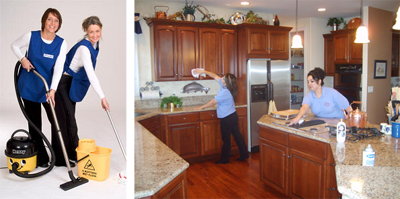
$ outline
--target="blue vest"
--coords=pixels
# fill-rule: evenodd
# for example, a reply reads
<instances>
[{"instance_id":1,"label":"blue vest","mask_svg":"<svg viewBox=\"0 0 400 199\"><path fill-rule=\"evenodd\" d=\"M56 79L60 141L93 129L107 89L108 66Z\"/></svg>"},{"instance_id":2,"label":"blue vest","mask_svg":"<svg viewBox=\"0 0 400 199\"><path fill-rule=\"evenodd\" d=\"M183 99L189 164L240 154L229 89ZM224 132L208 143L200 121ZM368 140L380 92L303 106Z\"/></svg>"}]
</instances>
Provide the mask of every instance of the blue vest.
<instances>
[{"instance_id":1,"label":"blue vest","mask_svg":"<svg viewBox=\"0 0 400 199\"><path fill-rule=\"evenodd\" d=\"M51 84L54 68L55 63L59 55L63 39L57 35L54 39L51 44L47 44L42 40L41 36L40 31L32 31L29 45L28 50L27 58L32 64L40 75L44 77L49 87L51 86ZM36 76L33 72L27 72L21 65L20 74L18 81L18 90L22 98L35 102L41 103L46 102L46 90L44 84L40 78Z\"/></svg>"},{"instance_id":2,"label":"blue vest","mask_svg":"<svg viewBox=\"0 0 400 199\"><path fill-rule=\"evenodd\" d=\"M76 71L76 73L69 68L71 62L75 54L77 49L82 45L87 47L89 50L91 54L91 59L93 66L94 70L96 65L97 57L99 50L99 46L95 50L92 44L88 40L84 39L83 39L72 47L70 51L67 53L66 60L64 67L64 72L66 72L73 77L69 94L71 100L75 102L79 102L82 101L86 94L89 88L90 84L90 82L88 78L85 70L83 66L77 73Z\"/></svg>"}]
</instances>

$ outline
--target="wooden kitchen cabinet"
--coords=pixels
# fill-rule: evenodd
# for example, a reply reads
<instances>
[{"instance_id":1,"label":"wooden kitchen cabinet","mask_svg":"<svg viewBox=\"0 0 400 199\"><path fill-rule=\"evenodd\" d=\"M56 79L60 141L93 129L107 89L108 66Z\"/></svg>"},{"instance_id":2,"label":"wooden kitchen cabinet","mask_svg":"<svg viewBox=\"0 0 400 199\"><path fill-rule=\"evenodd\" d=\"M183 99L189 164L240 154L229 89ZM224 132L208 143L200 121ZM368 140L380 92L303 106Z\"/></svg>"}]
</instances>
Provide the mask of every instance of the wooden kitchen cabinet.
<instances>
[{"instance_id":1,"label":"wooden kitchen cabinet","mask_svg":"<svg viewBox=\"0 0 400 199\"><path fill-rule=\"evenodd\" d=\"M151 34L152 68L154 81L177 81L200 80L191 76L191 69L196 68L202 68L222 76L227 73L236 74L237 38L236 31L236 27L232 25L226 25L205 23L167 20L157 19L152 18L147 20ZM200 79L211 79L208 76Z\"/></svg>"},{"instance_id":2,"label":"wooden kitchen cabinet","mask_svg":"<svg viewBox=\"0 0 400 199\"><path fill-rule=\"evenodd\" d=\"M362 64L362 44L356 43L354 43L356 31L356 29L343 29L345 30L332 31L332 32L334 39L335 58L334 63L337 64Z\"/></svg>"},{"instance_id":3,"label":"wooden kitchen cabinet","mask_svg":"<svg viewBox=\"0 0 400 199\"><path fill-rule=\"evenodd\" d=\"M168 141L167 145L174 151L183 158L190 158L197 157L201 155L201 139L199 119L199 114L197 111L196 113L174 114L168 116Z\"/></svg>"},{"instance_id":4,"label":"wooden kitchen cabinet","mask_svg":"<svg viewBox=\"0 0 400 199\"><path fill-rule=\"evenodd\" d=\"M236 34L234 29L226 29L208 28L204 28L200 28L200 68L213 72L222 77L223 76L228 73L236 74ZM213 79L208 76L206 77L201 77L201 79Z\"/></svg>"},{"instance_id":5,"label":"wooden kitchen cabinet","mask_svg":"<svg viewBox=\"0 0 400 199\"><path fill-rule=\"evenodd\" d=\"M329 144L285 132L268 127L260 126L260 179L269 187L281 193L284 197L297 198L332 198L338 196L337 188L332 186L336 186L336 177L331 168L333 158L331 152L328 153L330 148Z\"/></svg>"},{"instance_id":6,"label":"wooden kitchen cabinet","mask_svg":"<svg viewBox=\"0 0 400 199\"><path fill-rule=\"evenodd\" d=\"M391 76L394 77L398 77L399 75L399 66L400 59L399 55L400 49L400 30L391 30L393 31L392 36L392 51L391 72Z\"/></svg>"},{"instance_id":7,"label":"wooden kitchen cabinet","mask_svg":"<svg viewBox=\"0 0 400 199\"><path fill-rule=\"evenodd\" d=\"M242 46L245 46L247 51L246 52L247 58L263 58L280 59L289 60L289 31L293 28L287 27L280 27L264 25L252 24L242 24L238 26L238 31L244 31L245 38L239 39L239 42L243 42L246 43Z\"/></svg>"},{"instance_id":8,"label":"wooden kitchen cabinet","mask_svg":"<svg viewBox=\"0 0 400 199\"><path fill-rule=\"evenodd\" d=\"M161 189L156 193L153 195L149 197L143 198L141 199L158 199L181 198L183 199L188 198L187 176L186 170L179 175Z\"/></svg>"},{"instance_id":9,"label":"wooden kitchen cabinet","mask_svg":"<svg viewBox=\"0 0 400 199\"><path fill-rule=\"evenodd\" d=\"M334 76L335 72L335 63L334 65L335 57L335 49L333 35L331 34L325 34L323 35L324 39L324 70L326 74L326 76Z\"/></svg>"},{"instance_id":10,"label":"wooden kitchen cabinet","mask_svg":"<svg viewBox=\"0 0 400 199\"><path fill-rule=\"evenodd\" d=\"M153 117L139 121L140 124L149 131L160 140L165 144L166 144L166 135L165 126L162 121L161 118L163 118L163 116L155 116Z\"/></svg>"}]
</instances>

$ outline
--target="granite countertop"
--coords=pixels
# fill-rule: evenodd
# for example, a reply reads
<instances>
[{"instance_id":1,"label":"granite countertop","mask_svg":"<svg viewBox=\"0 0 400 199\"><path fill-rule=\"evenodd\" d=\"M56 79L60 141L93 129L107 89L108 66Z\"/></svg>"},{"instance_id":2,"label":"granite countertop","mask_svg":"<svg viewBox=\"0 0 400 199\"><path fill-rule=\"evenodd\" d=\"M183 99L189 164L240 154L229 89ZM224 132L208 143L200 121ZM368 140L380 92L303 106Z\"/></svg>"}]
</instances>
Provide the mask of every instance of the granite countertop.
<instances>
[{"instance_id":1,"label":"granite countertop","mask_svg":"<svg viewBox=\"0 0 400 199\"><path fill-rule=\"evenodd\" d=\"M189 167L189 163L188 163L167 146L141 125L138 121L162 114L169 114L215 110L215 107L199 110L192 110L195 108L202 105L196 105L194 106L187 106L171 109L156 108L140 109L135 109L135 113L142 113L142 115L135 117L136 122L135 123L135 198L141 198L151 196L158 192L162 188ZM248 107L245 105L238 105L237 107Z\"/></svg>"},{"instance_id":2,"label":"granite countertop","mask_svg":"<svg viewBox=\"0 0 400 199\"><path fill-rule=\"evenodd\" d=\"M303 128L299 130L285 126L286 120L273 119L270 115L265 115L256 123L266 126L313 139L328 143L330 144L336 164L336 174L338 187L338 191L343 194L343 198L347 197L352 198L400 198L400 193L397 189L400 184L400 142L398 138L394 138L389 135L383 135L379 137L366 138L356 142L346 140L344 144L340 145L336 142L336 137L330 135L328 131L325 127L326 125L335 126L340 119L315 118L325 120L326 124ZM362 166L362 152L366 147L370 143L375 152L375 165L372 167ZM379 125L369 124L365 127L375 128L379 129ZM305 120L315 119L313 115L308 115ZM316 128L318 132L314 133L310 132L310 128ZM344 121L348 127L348 121L344 120Z\"/></svg>"}]
</instances>

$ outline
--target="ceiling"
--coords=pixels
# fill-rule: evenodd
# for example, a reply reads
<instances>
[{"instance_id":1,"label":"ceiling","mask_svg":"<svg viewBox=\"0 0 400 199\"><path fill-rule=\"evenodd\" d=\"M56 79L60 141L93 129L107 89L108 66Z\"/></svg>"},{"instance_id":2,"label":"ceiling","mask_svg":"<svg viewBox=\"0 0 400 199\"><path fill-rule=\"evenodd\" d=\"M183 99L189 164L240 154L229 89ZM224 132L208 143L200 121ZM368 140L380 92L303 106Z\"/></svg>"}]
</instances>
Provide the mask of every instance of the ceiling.
<instances>
[{"instance_id":1,"label":"ceiling","mask_svg":"<svg viewBox=\"0 0 400 199\"><path fill-rule=\"evenodd\" d=\"M298 0L298 18L318 18L341 17L345 18L349 17L360 16L361 0ZM295 16L296 8L296 0L193 0L193 4L198 5L216 7L220 7L243 10L251 10L258 14L258 12L265 13L276 14L281 18L280 16L284 17ZM390 11L396 13L400 5L400 0L364 0L363 5ZM156 0L159 2L171 2L184 3L186 0ZM239 5L241 1L245 1L250 2L250 5L246 6ZM327 10L324 12L318 12L317 9L324 6ZM192 1L188 0L189 5Z\"/></svg>"}]
</instances>

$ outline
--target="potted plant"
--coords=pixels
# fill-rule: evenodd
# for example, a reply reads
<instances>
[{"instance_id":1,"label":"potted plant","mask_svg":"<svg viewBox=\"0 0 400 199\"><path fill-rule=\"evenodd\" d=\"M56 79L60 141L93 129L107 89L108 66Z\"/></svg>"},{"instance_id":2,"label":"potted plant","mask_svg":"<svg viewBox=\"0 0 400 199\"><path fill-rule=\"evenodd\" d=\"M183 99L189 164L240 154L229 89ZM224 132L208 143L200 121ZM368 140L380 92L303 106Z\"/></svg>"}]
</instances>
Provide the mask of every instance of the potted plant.
<instances>
[{"instance_id":1,"label":"potted plant","mask_svg":"<svg viewBox=\"0 0 400 199\"><path fill-rule=\"evenodd\" d=\"M171 108L175 106L175 108L178 104L180 108L182 105L182 99L184 98L178 98L174 93L173 95L168 97L164 97L161 102L161 106L159 107L164 108L165 105L167 105L167 107L171 107Z\"/></svg>"},{"instance_id":2,"label":"potted plant","mask_svg":"<svg viewBox=\"0 0 400 199\"><path fill-rule=\"evenodd\" d=\"M344 30L346 26L346 22L342 17L340 18L335 17L331 18L331 16L328 21L327 26L331 26L333 31L339 30L340 24L344 23L342 24L344 24L344 28L343 28Z\"/></svg>"},{"instance_id":3,"label":"potted plant","mask_svg":"<svg viewBox=\"0 0 400 199\"><path fill-rule=\"evenodd\" d=\"M194 21L195 17L194 19L194 14L196 10L197 6L195 5L193 5L193 0L192 3L189 5L187 1L187 0L186 1L185 5L183 9L184 19L187 21Z\"/></svg>"}]
</instances>

